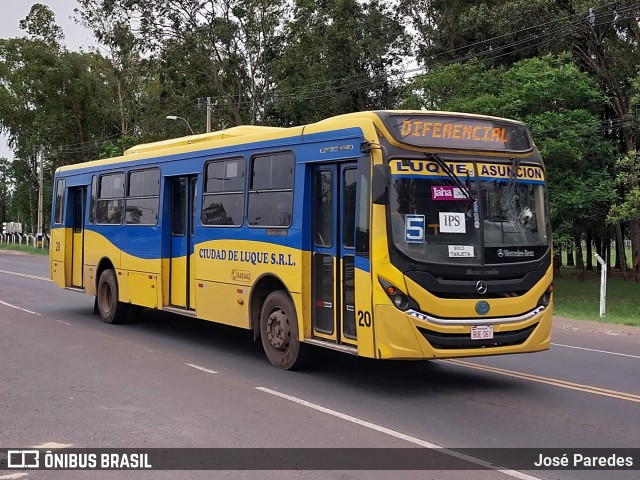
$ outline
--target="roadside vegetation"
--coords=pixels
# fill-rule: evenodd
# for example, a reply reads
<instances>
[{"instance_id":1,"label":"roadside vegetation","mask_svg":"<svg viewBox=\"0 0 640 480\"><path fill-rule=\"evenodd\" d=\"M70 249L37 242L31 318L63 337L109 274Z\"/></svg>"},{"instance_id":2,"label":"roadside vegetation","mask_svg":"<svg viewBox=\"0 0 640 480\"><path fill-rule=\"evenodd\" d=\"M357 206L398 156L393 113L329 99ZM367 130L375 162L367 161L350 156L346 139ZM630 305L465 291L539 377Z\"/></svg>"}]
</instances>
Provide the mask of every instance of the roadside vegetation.
<instances>
[{"instance_id":1,"label":"roadside vegetation","mask_svg":"<svg viewBox=\"0 0 640 480\"><path fill-rule=\"evenodd\" d=\"M599 313L600 291L600 274L595 272L583 280L578 280L577 275L570 269L563 269L560 277L556 277L554 281L554 315L562 317L611 323L640 326L640 283L632 280L625 280L614 276L607 279L606 301L605 316L600 318Z\"/></svg>"},{"instance_id":2,"label":"roadside vegetation","mask_svg":"<svg viewBox=\"0 0 640 480\"><path fill-rule=\"evenodd\" d=\"M39 249L34 247L22 245L8 244L0 243L0 250L9 250L23 252L35 255L40 255L45 256L49 254L49 251L45 249Z\"/></svg>"}]
</instances>

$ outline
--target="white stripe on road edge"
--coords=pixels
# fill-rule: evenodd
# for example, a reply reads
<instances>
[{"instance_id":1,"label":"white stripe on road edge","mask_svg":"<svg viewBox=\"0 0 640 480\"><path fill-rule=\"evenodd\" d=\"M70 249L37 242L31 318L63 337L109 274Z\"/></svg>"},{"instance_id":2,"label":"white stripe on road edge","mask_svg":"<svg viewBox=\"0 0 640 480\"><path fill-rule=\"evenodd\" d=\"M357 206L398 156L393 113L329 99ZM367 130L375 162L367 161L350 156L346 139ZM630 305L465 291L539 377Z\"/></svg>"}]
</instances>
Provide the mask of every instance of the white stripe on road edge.
<instances>
[{"instance_id":1,"label":"white stripe on road edge","mask_svg":"<svg viewBox=\"0 0 640 480\"><path fill-rule=\"evenodd\" d=\"M185 365L189 366L198 370L199 370L212 374L217 374L218 372L196 365L188 363L185 363Z\"/></svg>"},{"instance_id":2,"label":"white stripe on road edge","mask_svg":"<svg viewBox=\"0 0 640 480\"><path fill-rule=\"evenodd\" d=\"M71 326L71 324L67 322L59 320L56 320L56 322L69 326Z\"/></svg>"},{"instance_id":3,"label":"white stripe on road edge","mask_svg":"<svg viewBox=\"0 0 640 480\"><path fill-rule=\"evenodd\" d=\"M436 444L411 436L390 429L346 414L286 394L264 387L254 387L263 392L268 393L293 402L333 416L388 435L428 449L437 449L443 453L486 468L499 471L502 473L521 480L540 480L537 478L518 471L507 469L502 469L486 461L467 455L448 449Z\"/></svg>"},{"instance_id":4,"label":"white stripe on road edge","mask_svg":"<svg viewBox=\"0 0 640 480\"><path fill-rule=\"evenodd\" d=\"M600 350L574 346L561 344L551 343L551 345L556 346L576 349L594 352L607 354L620 356L633 358L640 359L640 356L633 355L614 352Z\"/></svg>"},{"instance_id":5,"label":"white stripe on road edge","mask_svg":"<svg viewBox=\"0 0 640 480\"><path fill-rule=\"evenodd\" d=\"M37 279L38 280L51 282L53 281L49 278L43 277L27 274L9 271L4 270L0 270L0 273L3 273L11 275L19 276L27 278Z\"/></svg>"},{"instance_id":6,"label":"white stripe on road edge","mask_svg":"<svg viewBox=\"0 0 640 480\"><path fill-rule=\"evenodd\" d=\"M29 473L14 473L16 474L12 474L0 476L0 480L15 480L27 477Z\"/></svg>"},{"instance_id":7,"label":"white stripe on road edge","mask_svg":"<svg viewBox=\"0 0 640 480\"><path fill-rule=\"evenodd\" d=\"M36 445L28 448L47 449L56 449L67 448L73 446L73 444L64 444L53 442L47 442L40 445Z\"/></svg>"},{"instance_id":8,"label":"white stripe on road edge","mask_svg":"<svg viewBox=\"0 0 640 480\"><path fill-rule=\"evenodd\" d=\"M33 315L40 316L40 313L35 312L16 306L0 300L0 304L3 305L19 310L29 313Z\"/></svg>"}]
</instances>

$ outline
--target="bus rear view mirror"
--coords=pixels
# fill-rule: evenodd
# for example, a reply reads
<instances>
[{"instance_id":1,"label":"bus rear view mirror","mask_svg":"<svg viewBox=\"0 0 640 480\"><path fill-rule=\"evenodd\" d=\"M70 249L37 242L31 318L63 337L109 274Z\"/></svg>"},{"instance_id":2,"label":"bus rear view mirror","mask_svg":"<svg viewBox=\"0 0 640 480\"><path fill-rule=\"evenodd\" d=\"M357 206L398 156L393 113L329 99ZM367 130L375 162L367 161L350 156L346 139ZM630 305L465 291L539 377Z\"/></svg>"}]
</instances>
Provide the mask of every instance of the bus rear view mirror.
<instances>
[{"instance_id":1,"label":"bus rear view mirror","mask_svg":"<svg viewBox=\"0 0 640 480\"><path fill-rule=\"evenodd\" d=\"M388 165L374 165L373 171L372 188L372 200L374 204L387 205L389 201L388 192L388 188L390 184L390 177L391 179L390 168Z\"/></svg>"}]
</instances>

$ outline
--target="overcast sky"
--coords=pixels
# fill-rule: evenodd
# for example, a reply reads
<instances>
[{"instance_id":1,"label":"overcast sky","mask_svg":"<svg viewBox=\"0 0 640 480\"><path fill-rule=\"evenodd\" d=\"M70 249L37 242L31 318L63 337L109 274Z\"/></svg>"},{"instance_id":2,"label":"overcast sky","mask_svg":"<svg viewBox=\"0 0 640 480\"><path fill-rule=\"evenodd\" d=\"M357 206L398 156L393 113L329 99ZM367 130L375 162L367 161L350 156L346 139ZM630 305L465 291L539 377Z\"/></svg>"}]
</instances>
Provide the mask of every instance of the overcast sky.
<instances>
[{"instance_id":1,"label":"overcast sky","mask_svg":"<svg viewBox=\"0 0 640 480\"><path fill-rule=\"evenodd\" d=\"M62 28L65 36L65 44L69 50L79 50L82 46L86 50L96 44L90 32L73 20L74 10L78 3L74 0L2 0L2 7L0 13L0 38L12 38L25 36L25 32L19 28L19 22L27 16L33 4L38 3L47 5L54 13L56 24ZM6 137L0 135L0 157L13 158L12 153L6 145Z\"/></svg>"}]
</instances>

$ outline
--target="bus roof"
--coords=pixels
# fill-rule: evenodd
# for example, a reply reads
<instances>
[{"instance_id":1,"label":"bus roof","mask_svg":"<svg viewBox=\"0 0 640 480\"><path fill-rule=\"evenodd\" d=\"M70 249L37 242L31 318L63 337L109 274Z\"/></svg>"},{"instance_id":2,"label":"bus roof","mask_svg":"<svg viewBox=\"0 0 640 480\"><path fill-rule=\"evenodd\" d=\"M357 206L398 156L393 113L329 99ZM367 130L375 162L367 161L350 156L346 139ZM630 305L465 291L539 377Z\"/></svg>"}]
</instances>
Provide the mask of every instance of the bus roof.
<instances>
[{"instance_id":1,"label":"bus roof","mask_svg":"<svg viewBox=\"0 0 640 480\"><path fill-rule=\"evenodd\" d=\"M365 111L348 113L327 118L313 124L294 127L282 127L243 125L212 132L175 138L136 145L126 150L122 156L86 162L59 167L57 171L69 171L81 168L104 166L115 163L147 158L156 154L168 155L177 151L195 150L227 145L235 138L242 138L241 143L288 137L304 134L310 130L315 131L322 130L332 123L336 123L336 128L344 128L346 124L353 122L352 126L357 126L363 122L376 125L378 129L384 132L388 132L384 121L389 115L404 114L410 115L451 116L490 121L498 121L520 125L524 125L520 122L504 118L458 112L415 110L383 110L379 111Z\"/></svg>"},{"instance_id":2,"label":"bus roof","mask_svg":"<svg viewBox=\"0 0 640 480\"><path fill-rule=\"evenodd\" d=\"M158 150L162 150L171 147L191 145L202 142L206 142L263 133L283 130L285 128L277 127L246 125L242 125L223 130L201 134L169 139L160 141L137 145L128 149L124 152L124 156L142 153L147 153Z\"/></svg>"}]
</instances>

